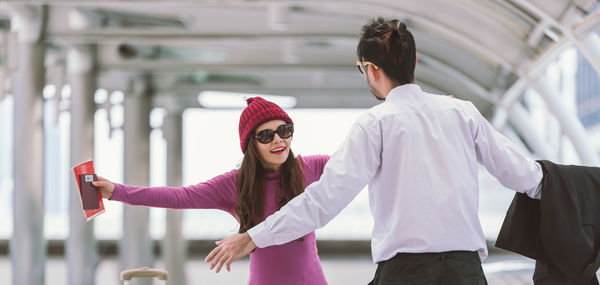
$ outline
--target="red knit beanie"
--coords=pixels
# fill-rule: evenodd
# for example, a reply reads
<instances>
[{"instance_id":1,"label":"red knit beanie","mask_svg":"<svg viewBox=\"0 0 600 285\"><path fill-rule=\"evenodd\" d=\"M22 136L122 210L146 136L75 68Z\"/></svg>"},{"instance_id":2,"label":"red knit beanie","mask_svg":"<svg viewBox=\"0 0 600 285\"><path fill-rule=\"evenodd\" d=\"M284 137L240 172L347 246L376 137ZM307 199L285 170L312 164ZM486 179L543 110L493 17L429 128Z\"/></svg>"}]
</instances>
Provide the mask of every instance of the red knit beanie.
<instances>
[{"instance_id":1,"label":"red knit beanie","mask_svg":"<svg viewBox=\"0 0 600 285\"><path fill-rule=\"evenodd\" d=\"M240 145L243 153L245 153L249 140L253 135L256 128L262 124L272 120L280 119L290 124L294 124L292 120L284 110L276 104L259 97L253 97L246 100L248 106L243 111L240 117L239 126Z\"/></svg>"}]
</instances>

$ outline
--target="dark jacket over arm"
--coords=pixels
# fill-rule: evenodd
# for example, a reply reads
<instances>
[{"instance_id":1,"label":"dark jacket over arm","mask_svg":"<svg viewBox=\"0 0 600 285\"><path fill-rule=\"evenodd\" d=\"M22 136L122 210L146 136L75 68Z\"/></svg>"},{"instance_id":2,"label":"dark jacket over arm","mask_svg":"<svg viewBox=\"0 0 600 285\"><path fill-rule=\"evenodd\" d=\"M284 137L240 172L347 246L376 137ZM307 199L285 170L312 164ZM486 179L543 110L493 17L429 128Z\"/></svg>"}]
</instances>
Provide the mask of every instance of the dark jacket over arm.
<instances>
[{"instance_id":1,"label":"dark jacket over arm","mask_svg":"<svg viewBox=\"0 0 600 285\"><path fill-rule=\"evenodd\" d=\"M562 272L574 284L583 284L593 278L600 265L600 168L554 164L549 161L539 161L544 171L541 200L534 200L523 194L517 193L514 198L506 216L496 243L496 247L502 248L548 264L552 264Z\"/></svg>"}]
</instances>

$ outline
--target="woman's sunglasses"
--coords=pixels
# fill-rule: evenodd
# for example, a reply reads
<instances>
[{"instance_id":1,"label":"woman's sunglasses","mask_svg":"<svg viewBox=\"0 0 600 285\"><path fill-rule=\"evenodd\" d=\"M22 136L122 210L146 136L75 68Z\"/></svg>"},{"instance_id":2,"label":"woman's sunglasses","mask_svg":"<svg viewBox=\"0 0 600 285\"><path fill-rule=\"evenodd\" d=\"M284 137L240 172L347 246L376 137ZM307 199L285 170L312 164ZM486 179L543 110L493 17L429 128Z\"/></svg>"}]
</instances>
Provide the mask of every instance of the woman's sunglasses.
<instances>
[{"instance_id":1,"label":"woman's sunglasses","mask_svg":"<svg viewBox=\"0 0 600 285\"><path fill-rule=\"evenodd\" d=\"M275 133L282 139L286 139L292 136L294 131L294 128L292 124L283 124L279 126L278 126L276 130L267 129L259 131L259 132L254 135L254 139L255 137L260 143L265 144L271 143L274 137Z\"/></svg>"}]
</instances>

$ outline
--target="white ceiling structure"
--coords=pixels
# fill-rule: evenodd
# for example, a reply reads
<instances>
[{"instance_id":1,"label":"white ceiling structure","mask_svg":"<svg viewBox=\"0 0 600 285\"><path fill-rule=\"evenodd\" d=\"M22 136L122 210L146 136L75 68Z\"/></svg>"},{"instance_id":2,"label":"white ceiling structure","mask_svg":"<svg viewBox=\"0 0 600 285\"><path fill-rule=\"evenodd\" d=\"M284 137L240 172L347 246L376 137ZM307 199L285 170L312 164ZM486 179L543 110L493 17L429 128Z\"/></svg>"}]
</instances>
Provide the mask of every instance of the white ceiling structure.
<instances>
[{"instance_id":1,"label":"white ceiling structure","mask_svg":"<svg viewBox=\"0 0 600 285\"><path fill-rule=\"evenodd\" d=\"M202 90L217 90L297 96L299 107L362 107L375 105L377 101L371 97L354 65L356 47L361 26L369 19L378 15L403 19L415 36L420 61L416 71L416 80L427 90L473 101L486 116L491 118L494 112L493 106L512 85L547 53L573 35L586 18L596 18L588 14L597 0L573 0L449 1L445 0L403 1L364 0L360 1L188 1L184 0L166 1L68 1L62 0L34 1L6 1L45 6L44 38L48 45L49 64L64 64L65 47L75 44L93 44L97 46L98 86L109 89L124 88L128 76L141 73L151 76L154 89L158 94L175 95L192 107L195 103L195 96Z\"/></svg>"}]
</instances>

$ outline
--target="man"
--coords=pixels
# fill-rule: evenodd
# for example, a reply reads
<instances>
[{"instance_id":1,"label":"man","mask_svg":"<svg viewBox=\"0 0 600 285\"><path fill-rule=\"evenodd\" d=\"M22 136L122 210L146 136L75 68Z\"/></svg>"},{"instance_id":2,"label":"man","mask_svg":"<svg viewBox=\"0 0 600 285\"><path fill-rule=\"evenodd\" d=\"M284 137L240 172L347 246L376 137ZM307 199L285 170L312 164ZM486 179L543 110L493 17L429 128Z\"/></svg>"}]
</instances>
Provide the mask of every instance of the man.
<instances>
[{"instance_id":1,"label":"man","mask_svg":"<svg viewBox=\"0 0 600 285\"><path fill-rule=\"evenodd\" d=\"M414 71L417 58L413 36L401 21L376 18L362 27L362 34L357 48L358 66L374 96L384 102L370 109L356 121L339 150L332 155L320 179L270 217L246 232L217 242L218 246L206 258L217 271L225 264L228 270L231 263L249 253L256 247L263 247L288 242L325 225L334 217L368 184L371 211L374 218L372 237L372 258L378 265L372 284L404 284L410 281L427 281L433 284L487 284L480 261L488 255L483 233L478 217L478 163L482 164L505 186L538 199L540 195L538 187L543 175L539 164L519 152L511 142L496 131L478 111L472 103L452 98L425 93L414 82Z\"/></svg>"}]
</instances>

